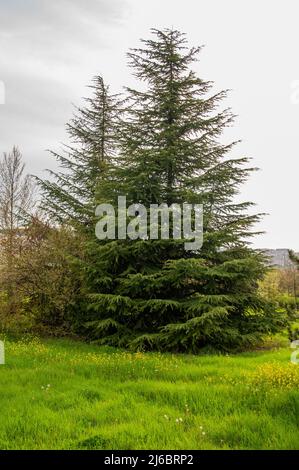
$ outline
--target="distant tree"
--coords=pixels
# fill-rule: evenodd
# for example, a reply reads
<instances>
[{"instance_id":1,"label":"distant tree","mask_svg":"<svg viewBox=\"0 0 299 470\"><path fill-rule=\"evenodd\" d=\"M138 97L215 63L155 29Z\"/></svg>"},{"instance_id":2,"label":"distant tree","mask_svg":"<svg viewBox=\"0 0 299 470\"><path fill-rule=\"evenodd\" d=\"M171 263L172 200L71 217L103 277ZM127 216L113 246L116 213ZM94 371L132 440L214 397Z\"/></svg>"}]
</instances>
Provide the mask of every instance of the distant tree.
<instances>
[{"instance_id":1,"label":"distant tree","mask_svg":"<svg viewBox=\"0 0 299 470\"><path fill-rule=\"evenodd\" d=\"M0 163L0 226L1 248L0 252L2 272L2 288L7 290L9 302L9 310L12 314L13 306L13 293L14 289L13 280L13 274L15 266L15 259L22 248L22 230L27 217L34 205L34 186L30 177L24 174L25 166L22 160L22 156L18 148L15 146L10 153L4 153Z\"/></svg>"},{"instance_id":2,"label":"distant tree","mask_svg":"<svg viewBox=\"0 0 299 470\"><path fill-rule=\"evenodd\" d=\"M4 153L0 163L0 228L3 234L8 231L11 233L22 225L24 221L24 215L31 210L34 202L33 197L34 188L32 180L29 176L24 174L25 165L22 160L22 156L18 148L15 146L10 153Z\"/></svg>"},{"instance_id":3,"label":"distant tree","mask_svg":"<svg viewBox=\"0 0 299 470\"><path fill-rule=\"evenodd\" d=\"M281 279L279 270L277 270L271 269L259 283L259 290L261 294L262 295L266 298L270 300L274 300L282 293L280 287L280 279Z\"/></svg>"},{"instance_id":4,"label":"distant tree","mask_svg":"<svg viewBox=\"0 0 299 470\"><path fill-rule=\"evenodd\" d=\"M291 260L293 264L293 268L290 268L291 272L292 272L293 288L293 292L295 300L296 302L297 294L298 296L297 276L299 269L299 258L297 254L292 250L288 250L290 260Z\"/></svg>"},{"instance_id":5,"label":"distant tree","mask_svg":"<svg viewBox=\"0 0 299 470\"><path fill-rule=\"evenodd\" d=\"M299 269L299 258L297 254L292 250L288 250L289 257L290 259L297 268Z\"/></svg>"},{"instance_id":6,"label":"distant tree","mask_svg":"<svg viewBox=\"0 0 299 470\"><path fill-rule=\"evenodd\" d=\"M259 283L259 289L262 294L269 299L276 300L283 295L291 296L296 303L296 293L297 295L296 287L298 283L299 279L299 273L295 265L293 267L289 266L286 268L273 268L269 270L264 278Z\"/></svg>"}]
</instances>

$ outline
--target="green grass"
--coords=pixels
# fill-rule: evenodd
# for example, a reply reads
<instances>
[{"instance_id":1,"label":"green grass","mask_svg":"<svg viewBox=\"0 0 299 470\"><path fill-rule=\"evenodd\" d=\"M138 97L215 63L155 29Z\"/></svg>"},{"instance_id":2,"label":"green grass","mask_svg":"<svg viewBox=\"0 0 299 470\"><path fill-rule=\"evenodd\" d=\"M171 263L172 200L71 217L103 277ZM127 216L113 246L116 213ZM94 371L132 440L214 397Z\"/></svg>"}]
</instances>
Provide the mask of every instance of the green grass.
<instances>
[{"instance_id":1,"label":"green grass","mask_svg":"<svg viewBox=\"0 0 299 470\"><path fill-rule=\"evenodd\" d=\"M129 353L85 344L69 340L33 340L20 342L6 341L6 364L0 366L0 449L223 449L299 449L299 365L290 364L290 350L286 348L278 350L246 353L234 356L207 355L203 356Z\"/></svg>"}]
</instances>

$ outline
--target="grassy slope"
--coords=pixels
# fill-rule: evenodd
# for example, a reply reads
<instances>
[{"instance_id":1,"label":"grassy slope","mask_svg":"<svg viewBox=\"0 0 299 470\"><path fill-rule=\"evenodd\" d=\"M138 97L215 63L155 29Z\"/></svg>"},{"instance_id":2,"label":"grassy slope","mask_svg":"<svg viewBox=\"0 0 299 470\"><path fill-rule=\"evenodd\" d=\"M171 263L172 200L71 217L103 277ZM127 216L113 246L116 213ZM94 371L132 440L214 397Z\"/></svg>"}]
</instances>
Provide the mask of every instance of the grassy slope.
<instances>
[{"instance_id":1,"label":"grassy slope","mask_svg":"<svg viewBox=\"0 0 299 470\"><path fill-rule=\"evenodd\" d=\"M0 365L0 449L220 449L262 449L299 449L299 366L290 364L290 350L250 353L234 356L177 356L154 354L132 354L100 348L66 340L31 341L30 343L6 341L6 365Z\"/></svg>"}]
</instances>

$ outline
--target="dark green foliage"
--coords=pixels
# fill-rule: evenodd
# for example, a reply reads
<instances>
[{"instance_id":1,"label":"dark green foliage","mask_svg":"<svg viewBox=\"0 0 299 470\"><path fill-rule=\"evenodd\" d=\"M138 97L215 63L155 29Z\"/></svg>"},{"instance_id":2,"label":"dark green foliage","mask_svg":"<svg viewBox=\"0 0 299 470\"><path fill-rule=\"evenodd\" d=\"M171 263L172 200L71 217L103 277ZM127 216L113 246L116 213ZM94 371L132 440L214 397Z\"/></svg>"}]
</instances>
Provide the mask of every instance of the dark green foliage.
<instances>
[{"instance_id":1,"label":"dark green foliage","mask_svg":"<svg viewBox=\"0 0 299 470\"><path fill-rule=\"evenodd\" d=\"M299 270L299 258L297 254L292 250L288 250L289 257L292 262L296 268L298 268Z\"/></svg>"},{"instance_id":2,"label":"dark green foliage","mask_svg":"<svg viewBox=\"0 0 299 470\"><path fill-rule=\"evenodd\" d=\"M157 241L151 242L137 241L125 243L121 247L119 242L114 242L114 246L107 245L97 249L97 257L92 264L91 282L97 277L97 293L90 295L90 311L92 320L85 325L92 338L100 338L103 343L123 345L138 349L153 349L197 352L202 346L211 345L220 349L230 349L244 347L254 343L265 334L283 326L282 316L275 313L274 309L256 294L256 279L262 276L263 268L257 255L250 253L245 257L224 251L215 256L214 260L197 257L166 260L159 256L158 250L162 248ZM153 256L157 247L157 256Z\"/></svg>"},{"instance_id":3,"label":"dark green foliage","mask_svg":"<svg viewBox=\"0 0 299 470\"><path fill-rule=\"evenodd\" d=\"M81 111L68 128L75 142L81 145L70 149L70 157L56 156L68 172L56 174L56 182L42 182L47 204L58 220L71 223L79 230L94 223L93 211L98 202L112 202L116 208L118 196L127 196L127 204L142 203L147 209L152 204L204 204L204 242L200 251L185 251L184 240L99 240L89 231L82 260L78 263L81 279L85 280L82 292L90 301L78 330L103 343L139 349L152 349L195 352L206 346L229 350L248 346L283 325L283 319L257 294L257 283L265 271L263 256L250 248L247 240L254 235L252 227L262 216L249 214L251 202L236 203L240 186L254 169L248 166L248 158L232 158L231 153L236 143L223 143L219 141L224 130L234 122L230 109L218 109L227 92L212 93L212 84L197 77L190 67L197 58L200 48L188 49L184 35L175 30L153 31L153 39L143 41L144 48L132 50L128 55L134 74L143 83L140 90L127 89L126 109L120 120L116 115L122 107L117 99L109 96L101 80L95 83L95 100L90 100L88 108ZM103 125L104 114L109 125Z\"/></svg>"},{"instance_id":4,"label":"dark green foliage","mask_svg":"<svg viewBox=\"0 0 299 470\"><path fill-rule=\"evenodd\" d=\"M227 156L235 144L220 144L219 138L224 129L232 123L233 117L229 110L218 111L218 104L226 96L225 92L208 95L212 84L196 77L189 67L196 58L200 49L187 49L184 35L174 30L153 31L155 39L144 42L146 48L134 50L128 54L135 75L147 85L145 91L128 89L130 106L127 110L127 118L122 128L118 165L111 170L111 179L102 184L98 192L116 204L117 195L126 195L129 203L142 203L147 207L153 203L202 203L204 207L204 243L200 252L185 251L181 240L149 240L92 242L90 246L89 283L91 291L89 308L90 320L85 325L90 336L108 344L125 346L137 349L153 349L195 352L208 344L221 349L230 349L247 346L283 324L282 320L257 293L257 282L263 275L265 270L262 255L249 248L245 239L253 235L251 228L261 215L248 215L249 203L236 203L235 198L241 185L253 169L246 166L247 158L231 159Z\"/></svg>"},{"instance_id":5,"label":"dark green foliage","mask_svg":"<svg viewBox=\"0 0 299 470\"><path fill-rule=\"evenodd\" d=\"M116 154L118 121L121 114L121 101L118 96L109 94L109 87L105 85L102 77L96 76L90 88L94 91L92 97L86 99L86 107L78 108L75 116L67 126L67 130L73 145L66 145L63 154L51 152L58 161L62 170L57 173L50 171L51 179L45 181L38 179L39 184L43 193L43 199L42 206L53 219L61 223L69 223L76 226L79 231L83 227L93 227L94 215L94 210L96 206L96 188Z\"/></svg>"}]
</instances>

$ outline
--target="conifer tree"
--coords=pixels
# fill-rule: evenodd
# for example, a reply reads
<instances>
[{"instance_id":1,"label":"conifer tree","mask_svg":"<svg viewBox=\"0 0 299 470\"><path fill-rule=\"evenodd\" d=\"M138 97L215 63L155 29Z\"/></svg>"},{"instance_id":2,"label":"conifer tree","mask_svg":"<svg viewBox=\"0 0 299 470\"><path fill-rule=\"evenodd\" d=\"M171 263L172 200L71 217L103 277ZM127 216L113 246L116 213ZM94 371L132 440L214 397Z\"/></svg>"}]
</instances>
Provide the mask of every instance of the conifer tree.
<instances>
[{"instance_id":1,"label":"conifer tree","mask_svg":"<svg viewBox=\"0 0 299 470\"><path fill-rule=\"evenodd\" d=\"M249 215L248 210L252 204L235 202L240 186L254 169L249 167L247 158L232 158L231 153L236 142L225 144L219 141L224 129L232 124L233 117L229 109L219 111L218 106L225 97L227 92L211 93L212 84L197 77L190 67L197 58L200 48L187 48L185 35L175 30L153 30L153 39L143 41L144 48L131 50L128 55L133 72L144 84L140 90L128 89L129 103L126 122L122 126L118 164L111 169L109 176L99 189L100 199L117 204L117 196L126 196L128 204L143 203L147 208L151 204L193 203L204 204L204 243L200 251L186 251L182 240L109 240L93 242L89 247L89 285L90 291L89 320L85 325L90 335L104 343L139 349L152 349L195 352L207 345L222 349L232 349L253 343L264 334L275 330L283 321L257 293L257 283L265 271L262 255L249 248L248 238L254 234L252 226L260 219L260 215Z\"/></svg>"},{"instance_id":2,"label":"conifer tree","mask_svg":"<svg viewBox=\"0 0 299 470\"><path fill-rule=\"evenodd\" d=\"M81 108L76 108L76 114L67 126L67 131L71 140L71 145L65 145L62 154L51 152L59 163L61 171L57 172L49 171L51 179L47 180L38 179L43 194L42 205L46 212L60 223L70 223L78 228L93 226L93 218L96 205L96 189L116 154L116 143L117 123L121 113L121 101L118 95L110 95L108 86L104 82L101 76L95 76L90 87L93 93L90 98L85 98L86 106Z\"/></svg>"}]
</instances>

